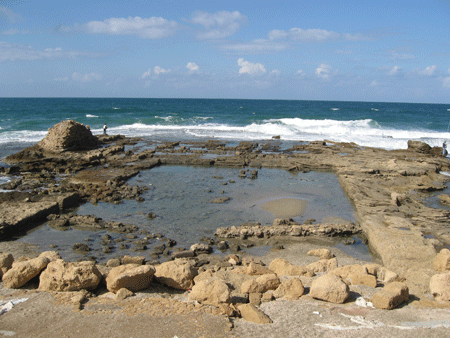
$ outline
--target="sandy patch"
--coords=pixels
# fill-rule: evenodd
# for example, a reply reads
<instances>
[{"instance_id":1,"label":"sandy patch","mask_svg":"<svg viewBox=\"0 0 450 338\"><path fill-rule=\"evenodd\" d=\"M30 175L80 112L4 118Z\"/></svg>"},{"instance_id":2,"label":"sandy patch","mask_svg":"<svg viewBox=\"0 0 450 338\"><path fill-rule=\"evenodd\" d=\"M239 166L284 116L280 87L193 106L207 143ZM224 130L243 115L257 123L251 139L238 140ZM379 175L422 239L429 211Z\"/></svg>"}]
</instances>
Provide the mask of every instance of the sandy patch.
<instances>
[{"instance_id":1,"label":"sandy patch","mask_svg":"<svg viewBox=\"0 0 450 338\"><path fill-rule=\"evenodd\" d=\"M290 218L300 216L302 216L306 208L307 201L301 199L291 198L281 198L283 199L278 199L266 202L262 205L262 209L270 212L274 214L276 218Z\"/></svg>"}]
</instances>

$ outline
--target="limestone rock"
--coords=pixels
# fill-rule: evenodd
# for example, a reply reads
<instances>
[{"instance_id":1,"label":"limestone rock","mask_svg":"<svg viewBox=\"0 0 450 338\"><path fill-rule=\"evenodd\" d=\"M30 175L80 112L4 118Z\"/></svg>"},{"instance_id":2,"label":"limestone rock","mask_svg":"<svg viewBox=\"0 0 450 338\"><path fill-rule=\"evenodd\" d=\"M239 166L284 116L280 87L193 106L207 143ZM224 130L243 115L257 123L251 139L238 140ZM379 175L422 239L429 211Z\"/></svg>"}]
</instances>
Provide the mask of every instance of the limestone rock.
<instances>
[{"instance_id":1,"label":"limestone rock","mask_svg":"<svg viewBox=\"0 0 450 338\"><path fill-rule=\"evenodd\" d=\"M304 288L303 284L299 278L295 277L287 280L281 283L279 287L273 292L273 296L276 298L282 298L290 300L295 300L301 297L304 293Z\"/></svg>"},{"instance_id":2,"label":"limestone rock","mask_svg":"<svg viewBox=\"0 0 450 338\"><path fill-rule=\"evenodd\" d=\"M71 151L84 150L97 148L99 145L98 139L82 124L69 119L68 121L63 121L57 124L49 130L47 136L36 144L42 149L53 152L58 152Z\"/></svg>"},{"instance_id":3,"label":"limestone rock","mask_svg":"<svg viewBox=\"0 0 450 338\"><path fill-rule=\"evenodd\" d=\"M408 146L408 150L417 151L415 152L424 153L428 153L431 151L431 147L426 143L419 141L417 141L409 140L407 144Z\"/></svg>"},{"instance_id":4,"label":"limestone rock","mask_svg":"<svg viewBox=\"0 0 450 338\"><path fill-rule=\"evenodd\" d=\"M218 306L222 303L231 303L231 292L229 287L223 280L217 279L212 278L210 279L202 280L195 284L189 294L189 299L197 301L201 303Z\"/></svg>"},{"instance_id":5,"label":"limestone rock","mask_svg":"<svg viewBox=\"0 0 450 338\"><path fill-rule=\"evenodd\" d=\"M336 258L332 258L330 259L321 259L318 261L305 266L305 268L313 273L324 272L326 272L334 269L338 267L338 263Z\"/></svg>"},{"instance_id":6,"label":"limestone rock","mask_svg":"<svg viewBox=\"0 0 450 338\"><path fill-rule=\"evenodd\" d=\"M48 258L50 262L57 261L55 260L61 259L61 257L58 252L54 251L44 251L46 252L42 252L38 257L46 257Z\"/></svg>"},{"instance_id":7,"label":"limestone rock","mask_svg":"<svg viewBox=\"0 0 450 338\"><path fill-rule=\"evenodd\" d=\"M448 270L450 270L450 250L443 248L437 255L433 262L433 266L436 271L442 272Z\"/></svg>"},{"instance_id":8,"label":"limestone rock","mask_svg":"<svg viewBox=\"0 0 450 338\"><path fill-rule=\"evenodd\" d=\"M332 273L327 274L319 277L312 282L309 293L311 297L329 302L336 303L344 303L349 296L349 288L347 284L337 275Z\"/></svg>"},{"instance_id":9,"label":"limestone rock","mask_svg":"<svg viewBox=\"0 0 450 338\"><path fill-rule=\"evenodd\" d=\"M431 278L430 283L430 290L431 294L435 297L435 299L443 301L450 301L450 272L445 272L447 273L433 275Z\"/></svg>"},{"instance_id":10,"label":"limestone rock","mask_svg":"<svg viewBox=\"0 0 450 338\"><path fill-rule=\"evenodd\" d=\"M252 304L243 304L238 307L238 309L243 319L260 324L268 324L272 323L272 320L263 312L257 308Z\"/></svg>"},{"instance_id":11,"label":"limestone rock","mask_svg":"<svg viewBox=\"0 0 450 338\"><path fill-rule=\"evenodd\" d=\"M1 279L4 273L5 273L11 268L14 261L12 254L8 253L0 253L0 277Z\"/></svg>"},{"instance_id":12,"label":"limestone rock","mask_svg":"<svg viewBox=\"0 0 450 338\"><path fill-rule=\"evenodd\" d=\"M260 264L254 262L250 262L250 263L247 267L245 272L246 274L251 276L268 274L272 274L274 272L273 271L266 267Z\"/></svg>"},{"instance_id":13,"label":"limestone rock","mask_svg":"<svg viewBox=\"0 0 450 338\"><path fill-rule=\"evenodd\" d=\"M39 289L47 291L78 291L83 289L88 290L94 290L98 285L102 279L102 275L94 263L89 261L77 262L65 262L62 258L49 263L46 269L41 273L40 278Z\"/></svg>"},{"instance_id":14,"label":"limestone rock","mask_svg":"<svg viewBox=\"0 0 450 338\"><path fill-rule=\"evenodd\" d=\"M109 273L106 279L107 289L110 291L115 293L119 291L120 289L125 288L133 292L135 292L147 289L150 285L155 271L154 267L148 265L130 264L126 264L113 268Z\"/></svg>"},{"instance_id":15,"label":"limestone rock","mask_svg":"<svg viewBox=\"0 0 450 338\"><path fill-rule=\"evenodd\" d=\"M368 264L363 265L363 266L367 271L368 273L376 276L378 280L379 280L385 284L395 281L399 278L398 274L378 264L372 263Z\"/></svg>"},{"instance_id":16,"label":"limestone rock","mask_svg":"<svg viewBox=\"0 0 450 338\"><path fill-rule=\"evenodd\" d=\"M196 255L205 253L207 254L212 253L213 250L211 246L207 244L201 243L195 243L197 244L193 244L190 248L191 251L195 252Z\"/></svg>"},{"instance_id":17,"label":"limestone rock","mask_svg":"<svg viewBox=\"0 0 450 338\"><path fill-rule=\"evenodd\" d=\"M367 274L368 272L366 267L361 265L355 264L353 265L345 265L335 269L331 270L330 272L340 277L344 280L347 279L350 274L359 274L357 275Z\"/></svg>"},{"instance_id":18,"label":"limestone rock","mask_svg":"<svg viewBox=\"0 0 450 338\"><path fill-rule=\"evenodd\" d=\"M49 260L47 257L39 257L24 261L17 261L12 264L12 268L7 271L3 276L2 279L6 288L19 288L25 284L40 273L44 269L48 266Z\"/></svg>"},{"instance_id":19,"label":"limestone rock","mask_svg":"<svg viewBox=\"0 0 450 338\"><path fill-rule=\"evenodd\" d=\"M393 282L388 284L381 290L375 293L372 298L372 303L375 308L384 309L393 309L397 307L401 304L409 299L409 289L405 283L397 282Z\"/></svg>"},{"instance_id":20,"label":"limestone rock","mask_svg":"<svg viewBox=\"0 0 450 338\"><path fill-rule=\"evenodd\" d=\"M319 249L314 249L307 252L307 255L311 256L315 256L320 258L321 259L330 259L336 256L332 253L329 249L323 248Z\"/></svg>"},{"instance_id":21,"label":"limestone rock","mask_svg":"<svg viewBox=\"0 0 450 338\"><path fill-rule=\"evenodd\" d=\"M271 270L281 277L281 275L298 276L306 276L311 277L315 274L313 272L303 267L294 265L284 259L276 258L270 263L269 268Z\"/></svg>"},{"instance_id":22,"label":"limestone rock","mask_svg":"<svg viewBox=\"0 0 450 338\"><path fill-rule=\"evenodd\" d=\"M352 285L364 285L369 286L375 288L377 285L377 278L373 275L365 273L364 274L352 273L351 273L347 276L346 281L347 281Z\"/></svg>"},{"instance_id":23,"label":"limestone rock","mask_svg":"<svg viewBox=\"0 0 450 338\"><path fill-rule=\"evenodd\" d=\"M276 290L281 283L280 280L276 274L268 274L259 276L255 279L248 280L241 284L241 293L263 293L269 290Z\"/></svg>"},{"instance_id":24,"label":"limestone rock","mask_svg":"<svg viewBox=\"0 0 450 338\"><path fill-rule=\"evenodd\" d=\"M143 256L130 256L126 255L122 258L121 263L124 265L130 264L134 264L143 265L145 261L145 257Z\"/></svg>"},{"instance_id":25,"label":"limestone rock","mask_svg":"<svg viewBox=\"0 0 450 338\"><path fill-rule=\"evenodd\" d=\"M189 260L177 259L177 260L165 262L161 264L156 266L155 276L159 282L173 288L177 289L186 290L191 289L194 284L194 277L198 274L198 270L195 267L195 263Z\"/></svg>"},{"instance_id":26,"label":"limestone rock","mask_svg":"<svg viewBox=\"0 0 450 338\"><path fill-rule=\"evenodd\" d=\"M117 291L115 299L118 300L123 300L134 295L135 294L131 291L125 288L122 288L118 291Z\"/></svg>"}]
</instances>

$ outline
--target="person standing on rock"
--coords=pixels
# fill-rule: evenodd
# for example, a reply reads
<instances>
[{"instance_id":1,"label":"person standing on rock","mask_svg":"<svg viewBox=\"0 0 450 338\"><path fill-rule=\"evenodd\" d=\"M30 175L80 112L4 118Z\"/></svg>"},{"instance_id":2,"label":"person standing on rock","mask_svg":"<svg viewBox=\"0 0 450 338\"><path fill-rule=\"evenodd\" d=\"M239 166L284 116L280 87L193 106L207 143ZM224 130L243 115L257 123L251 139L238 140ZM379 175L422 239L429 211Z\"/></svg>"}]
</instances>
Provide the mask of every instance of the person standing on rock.
<instances>
[{"instance_id":1,"label":"person standing on rock","mask_svg":"<svg viewBox=\"0 0 450 338\"><path fill-rule=\"evenodd\" d=\"M106 135L107 126L108 125L104 124L103 129L103 134Z\"/></svg>"},{"instance_id":2,"label":"person standing on rock","mask_svg":"<svg viewBox=\"0 0 450 338\"><path fill-rule=\"evenodd\" d=\"M448 153L447 148L447 144L445 140L443 143L443 156L447 156Z\"/></svg>"}]
</instances>

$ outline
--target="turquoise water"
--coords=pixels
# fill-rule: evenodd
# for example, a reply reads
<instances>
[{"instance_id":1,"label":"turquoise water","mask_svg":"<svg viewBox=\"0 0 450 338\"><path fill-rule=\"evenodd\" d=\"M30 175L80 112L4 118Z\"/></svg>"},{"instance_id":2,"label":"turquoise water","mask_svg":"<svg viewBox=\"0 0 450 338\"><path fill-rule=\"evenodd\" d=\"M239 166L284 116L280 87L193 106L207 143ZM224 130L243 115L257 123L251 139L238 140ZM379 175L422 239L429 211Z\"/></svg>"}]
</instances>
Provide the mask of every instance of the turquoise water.
<instances>
[{"instance_id":1,"label":"turquoise water","mask_svg":"<svg viewBox=\"0 0 450 338\"><path fill-rule=\"evenodd\" d=\"M251 100L217 99L138 99L116 98L0 98L0 158L36 142L43 138L50 127L63 120L71 119L90 126L94 133L101 133L101 128L106 122L109 134L121 134L129 136L141 136L156 140L191 140L215 138L223 140L265 140L277 135L288 141L309 141L329 139L333 141L354 142L361 145L391 149L407 148L407 140L422 140L433 146L441 145L444 139L450 139L448 129L450 117L450 104L429 104L323 101Z\"/></svg>"}]
</instances>

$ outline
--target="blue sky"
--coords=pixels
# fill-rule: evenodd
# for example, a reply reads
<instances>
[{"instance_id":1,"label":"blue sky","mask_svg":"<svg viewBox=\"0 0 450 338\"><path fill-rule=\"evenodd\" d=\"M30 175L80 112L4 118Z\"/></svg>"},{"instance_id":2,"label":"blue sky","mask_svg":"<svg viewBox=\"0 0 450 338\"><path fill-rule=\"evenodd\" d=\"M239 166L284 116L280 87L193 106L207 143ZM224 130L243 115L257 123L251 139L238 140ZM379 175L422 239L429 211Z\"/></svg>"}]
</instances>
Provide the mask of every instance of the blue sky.
<instances>
[{"instance_id":1,"label":"blue sky","mask_svg":"<svg viewBox=\"0 0 450 338\"><path fill-rule=\"evenodd\" d=\"M181 1L98 1L0 0L0 97L156 97L333 100L441 103L450 103L450 4L448 0L366 1L343 0L249 1Z\"/></svg>"}]
</instances>

